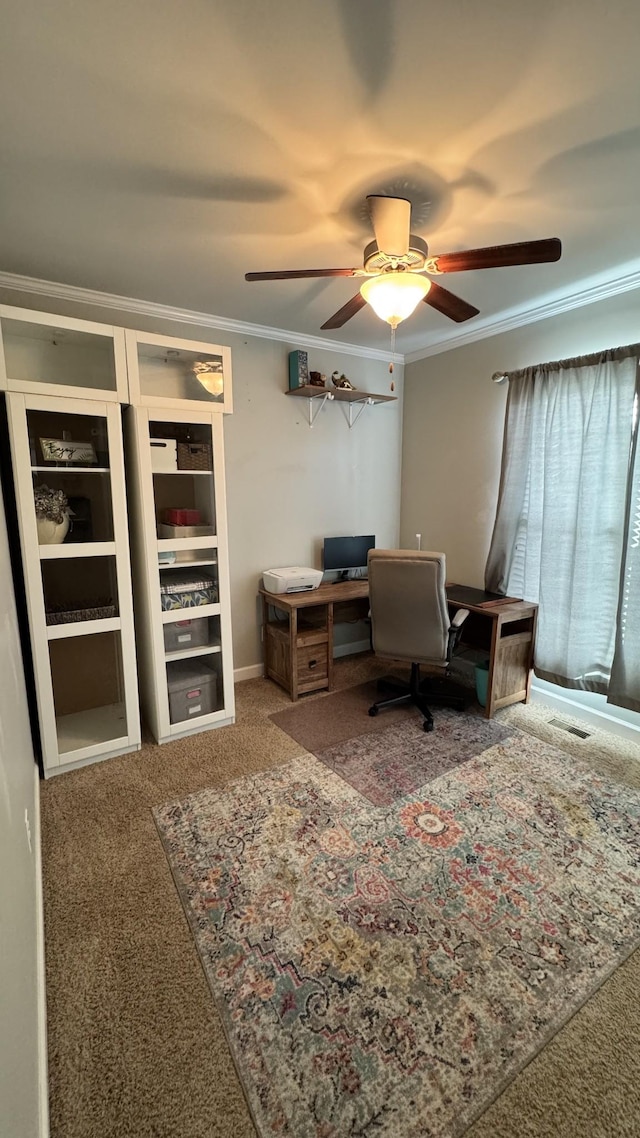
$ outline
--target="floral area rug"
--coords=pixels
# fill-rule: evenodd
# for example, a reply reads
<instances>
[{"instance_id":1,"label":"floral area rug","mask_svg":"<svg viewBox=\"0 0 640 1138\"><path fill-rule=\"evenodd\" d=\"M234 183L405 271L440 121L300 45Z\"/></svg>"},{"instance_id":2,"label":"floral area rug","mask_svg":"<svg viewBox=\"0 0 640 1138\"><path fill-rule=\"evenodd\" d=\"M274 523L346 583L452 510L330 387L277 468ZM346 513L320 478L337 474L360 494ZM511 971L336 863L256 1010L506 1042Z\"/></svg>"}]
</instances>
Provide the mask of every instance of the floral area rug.
<instances>
[{"instance_id":1,"label":"floral area rug","mask_svg":"<svg viewBox=\"0 0 640 1138\"><path fill-rule=\"evenodd\" d=\"M424 733L421 717L411 717L375 733L361 735L345 740L317 753L317 757L376 806L389 805L510 736L513 729L482 717L442 708L438 710L436 729L431 733Z\"/></svg>"},{"instance_id":2,"label":"floral area rug","mask_svg":"<svg viewBox=\"0 0 640 1138\"><path fill-rule=\"evenodd\" d=\"M628 954L640 938L640 796L607 781L549 745L516 730L501 742L389 806L374 806L310 754L227 786L159 807L153 812L259 1133L304 1138L457 1138Z\"/></svg>"}]
</instances>

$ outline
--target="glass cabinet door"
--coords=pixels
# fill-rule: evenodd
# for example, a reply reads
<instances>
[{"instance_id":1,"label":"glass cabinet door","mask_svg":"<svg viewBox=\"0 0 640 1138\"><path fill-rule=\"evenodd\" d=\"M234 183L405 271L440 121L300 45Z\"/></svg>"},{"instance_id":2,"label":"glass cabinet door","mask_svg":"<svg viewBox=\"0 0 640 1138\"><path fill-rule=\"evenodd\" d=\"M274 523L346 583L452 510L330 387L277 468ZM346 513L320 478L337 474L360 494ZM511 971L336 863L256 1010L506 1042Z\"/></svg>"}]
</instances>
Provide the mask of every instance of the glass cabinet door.
<instances>
[{"instance_id":1,"label":"glass cabinet door","mask_svg":"<svg viewBox=\"0 0 640 1138\"><path fill-rule=\"evenodd\" d=\"M0 334L2 345L0 356L0 386L9 391L128 402L124 330L107 325L18 309L0 305Z\"/></svg>"},{"instance_id":2,"label":"glass cabinet door","mask_svg":"<svg viewBox=\"0 0 640 1138\"><path fill-rule=\"evenodd\" d=\"M151 650L142 655L142 695L147 721L158 742L234 721L234 706L222 427L221 418L200 411L161 411L131 406L126 415L132 498L143 524L137 528L141 539L134 544L134 571L139 632Z\"/></svg>"},{"instance_id":3,"label":"glass cabinet door","mask_svg":"<svg viewBox=\"0 0 640 1138\"><path fill-rule=\"evenodd\" d=\"M231 394L231 353L228 347L147 334L127 330L127 354L131 402L135 405L178 409L187 407L214 412L228 412L232 411Z\"/></svg>"},{"instance_id":4,"label":"glass cabinet door","mask_svg":"<svg viewBox=\"0 0 640 1138\"><path fill-rule=\"evenodd\" d=\"M120 411L115 404L9 393L7 397L10 435L45 775L81 762L126 752L139 746L140 739L127 516Z\"/></svg>"},{"instance_id":5,"label":"glass cabinet door","mask_svg":"<svg viewBox=\"0 0 640 1138\"><path fill-rule=\"evenodd\" d=\"M39 544L112 542L114 538L111 473L107 421L106 414L77 414L69 410L27 409L26 415L30 461L36 512L42 514L36 520ZM56 506L66 512L66 530L56 530L47 514L55 514Z\"/></svg>"}]
</instances>

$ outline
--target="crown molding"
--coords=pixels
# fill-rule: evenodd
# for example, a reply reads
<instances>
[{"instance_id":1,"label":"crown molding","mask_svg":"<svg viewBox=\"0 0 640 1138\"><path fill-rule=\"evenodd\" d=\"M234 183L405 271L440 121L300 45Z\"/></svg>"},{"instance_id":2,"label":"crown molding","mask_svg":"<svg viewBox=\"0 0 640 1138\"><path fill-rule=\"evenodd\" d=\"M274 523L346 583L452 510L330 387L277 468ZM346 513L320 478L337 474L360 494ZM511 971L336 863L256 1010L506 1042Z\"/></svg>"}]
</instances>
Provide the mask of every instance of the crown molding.
<instances>
[{"instance_id":1,"label":"crown molding","mask_svg":"<svg viewBox=\"0 0 640 1138\"><path fill-rule=\"evenodd\" d=\"M636 289L640 287L640 269L636 267L626 273L609 280L599 281L571 294L557 295L541 305L531 308L512 309L499 319L493 320L489 319L453 336L405 354L404 365L522 327Z\"/></svg>"},{"instance_id":2,"label":"crown molding","mask_svg":"<svg viewBox=\"0 0 640 1138\"><path fill-rule=\"evenodd\" d=\"M286 343L305 349L311 348L386 362L404 363L402 353L393 354L383 350L325 339L321 337L242 321L206 313L189 310L46 280L0 271L0 287L50 298L118 310L129 313L163 319Z\"/></svg>"},{"instance_id":3,"label":"crown molding","mask_svg":"<svg viewBox=\"0 0 640 1138\"><path fill-rule=\"evenodd\" d=\"M405 354L386 351L271 327L118 295L0 271L0 287L41 296L162 319L285 343L305 349L310 348L396 364L408 364L528 325L636 289L640 287L640 269L637 261L628 271L608 280L598 280L573 293L556 295L541 305L513 309L497 319L488 318L468 329Z\"/></svg>"}]
</instances>

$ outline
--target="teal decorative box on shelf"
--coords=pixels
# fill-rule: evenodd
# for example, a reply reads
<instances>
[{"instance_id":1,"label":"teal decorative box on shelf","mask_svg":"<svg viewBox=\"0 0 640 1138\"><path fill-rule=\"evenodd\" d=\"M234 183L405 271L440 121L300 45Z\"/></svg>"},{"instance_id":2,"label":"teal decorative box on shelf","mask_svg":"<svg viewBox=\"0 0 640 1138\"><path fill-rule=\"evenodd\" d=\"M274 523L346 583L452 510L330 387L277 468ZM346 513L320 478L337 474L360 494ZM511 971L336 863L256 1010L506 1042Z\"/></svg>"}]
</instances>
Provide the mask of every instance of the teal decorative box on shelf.
<instances>
[{"instance_id":1,"label":"teal decorative box on shelf","mask_svg":"<svg viewBox=\"0 0 640 1138\"><path fill-rule=\"evenodd\" d=\"M289 353L289 390L294 390L309 384L308 355L307 351L297 350Z\"/></svg>"}]
</instances>

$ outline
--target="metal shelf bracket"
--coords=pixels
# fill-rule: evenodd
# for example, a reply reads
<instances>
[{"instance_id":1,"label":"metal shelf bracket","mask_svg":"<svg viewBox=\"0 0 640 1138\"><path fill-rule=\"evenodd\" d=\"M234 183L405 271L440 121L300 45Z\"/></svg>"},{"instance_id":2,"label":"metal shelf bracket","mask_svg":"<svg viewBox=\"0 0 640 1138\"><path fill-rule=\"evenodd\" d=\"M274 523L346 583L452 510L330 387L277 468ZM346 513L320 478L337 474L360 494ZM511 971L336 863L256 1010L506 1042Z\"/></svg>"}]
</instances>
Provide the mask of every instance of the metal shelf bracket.
<instances>
[{"instance_id":1,"label":"metal shelf bracket","mask_svg":"<svg viewBox=\"0 0 640 1138\"><path fill-rule=\"evenodd\" d=\"M312 428L318 415L324 408L327 402L334 400L333 392L327 391L315 396L309 397L308 401L309 415L309 427Z\"/></svg>"},{"instance_id":2,"label":"metal shelf bracket","mask_svg":"<svg viewBox=\"0 0 640 1138\"><path fill-rule=\"evenodd\" d=\"M373 406L375 402L374 398L368 397L361 400L357 400L350 402L346 405L348 409L348 417L349 429L353 428L367 406ZM355 415L353 410L356 405L358 409Z\"/></svg>"}]
</instances>

